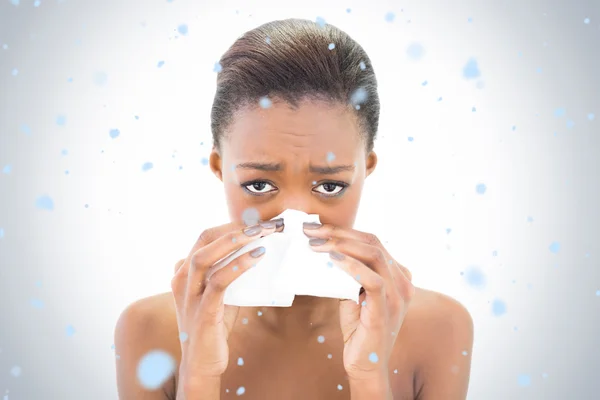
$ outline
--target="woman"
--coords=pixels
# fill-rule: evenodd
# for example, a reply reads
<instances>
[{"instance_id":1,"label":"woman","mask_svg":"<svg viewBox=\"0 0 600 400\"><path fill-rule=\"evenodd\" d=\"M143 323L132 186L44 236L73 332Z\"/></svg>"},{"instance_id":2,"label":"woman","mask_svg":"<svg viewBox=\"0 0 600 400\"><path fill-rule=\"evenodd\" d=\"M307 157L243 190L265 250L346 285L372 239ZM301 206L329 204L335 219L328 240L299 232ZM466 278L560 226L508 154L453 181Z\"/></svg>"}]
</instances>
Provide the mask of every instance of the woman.
<instances>
[{"instance_id":1,"label":"woman","mask_svg":"<svg viewBox=\"0 0 600 400\"><path fill-rule=\"evenodd\" d=\"M210 157L210 169L224 184L231 223L204 231L187 257L176 264L171 292L136 301L121 314L115 332L118 390L121 399L218 399L241 394L248 399L392 399L459 400L467 396L473 337L472 319L464 307L447 296L412 287L410 272L396 262L373 234L352 230L365 178L373 172L378 160L373 150L379 115L377 84L370 60L361 47L346 34L335 27L293 18L264 24L240 37L221 59L212 114L213 150ZM283 229L284 221L267 221L289 208L320 215L323 226L305 226L305 233L314 251L329 253L333 263L355 277L362 286L359 305L352 301L297 295L292 307L267 307L263 308L223 306L224 289L263 256L260 252L244 254L206 279L208 271L218 260L255 239ZM143 388L135 375L140 358L155 348L170 352L178 365L172 379L155 391ZM246 228L241 216L248 207L258 210L262 224Z\"/></svg>"}]
</instances>

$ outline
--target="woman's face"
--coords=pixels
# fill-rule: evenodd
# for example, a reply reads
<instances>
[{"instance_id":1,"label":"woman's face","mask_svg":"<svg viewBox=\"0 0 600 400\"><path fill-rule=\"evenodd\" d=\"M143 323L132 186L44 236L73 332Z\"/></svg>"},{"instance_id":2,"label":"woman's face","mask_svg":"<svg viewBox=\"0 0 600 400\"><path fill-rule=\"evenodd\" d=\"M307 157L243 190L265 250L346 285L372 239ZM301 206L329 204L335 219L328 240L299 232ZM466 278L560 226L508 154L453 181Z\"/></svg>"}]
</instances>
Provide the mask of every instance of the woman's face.
<instances>
[{"instance_id":1,"label":"woman's face","mask_svg":"<svg viewBox=\"0 0 600 400\"><path fill-rule=\"evenodd\" d=\"M374 152L366 155L364 143L359 134L356 118L351 111L340 105L333 106L322 102L303 102L297 110L291 109L286 102L275 102L266 110L260 107L240 113L230 128L228 140L223 141L221 155L214 148L210 158L210 168L224 184L230 217L232 222L242 222L244 211L252 207L258 211L260 220L268 220L291 208L311 214L320 214L322 222L348 228L353 226L360 201L364 180L375 169L377 158Z\"/></svg>"}]
</instances>

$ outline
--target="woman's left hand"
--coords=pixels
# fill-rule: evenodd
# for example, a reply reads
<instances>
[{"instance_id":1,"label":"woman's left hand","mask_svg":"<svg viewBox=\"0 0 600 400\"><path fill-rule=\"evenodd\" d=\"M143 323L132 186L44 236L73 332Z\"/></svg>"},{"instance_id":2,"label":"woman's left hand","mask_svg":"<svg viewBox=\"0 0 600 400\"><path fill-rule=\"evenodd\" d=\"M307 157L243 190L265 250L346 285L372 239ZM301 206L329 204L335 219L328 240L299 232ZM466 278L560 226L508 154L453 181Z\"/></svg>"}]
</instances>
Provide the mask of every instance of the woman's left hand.
<instances>
[{"instance_id":1,"label":"woman's left hand","mask_svg":"<svg viewBox=\"0 0 600 400\"><path fill-rule=\"evenodd\" d=\"M358 304L351 300L340 300L340 321L344 342L343 363L350 380L361 381L387 381L389 361L393 347L415 289L411 282L412 276L411 272L393 259L376 236L371 234L326 224L317 229L308 229L305 223L304 233L312 238L329 239L322 245L310 245L316 252L328 252L333 263L351 275L364 289L360 295Z\"/></svg>"}]
</instances>

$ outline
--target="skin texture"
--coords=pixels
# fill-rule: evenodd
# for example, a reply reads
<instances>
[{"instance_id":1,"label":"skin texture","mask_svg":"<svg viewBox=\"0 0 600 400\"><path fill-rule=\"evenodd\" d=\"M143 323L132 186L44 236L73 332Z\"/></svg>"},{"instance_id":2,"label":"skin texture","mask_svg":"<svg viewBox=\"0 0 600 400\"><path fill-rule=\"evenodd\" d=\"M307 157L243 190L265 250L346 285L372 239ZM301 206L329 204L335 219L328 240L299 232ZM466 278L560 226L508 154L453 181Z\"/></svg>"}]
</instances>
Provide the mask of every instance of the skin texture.
<instances>
[{"instance_id":1,"label":"skin texture","mask_svg":"<svg viewBox=\"0 0 600 400\"><path fill-rule=\"evenodd\" d=\"M269 109L248 109L238 114L220 151L214 148L209 161L212 172L223 182L230 218L233 223L243 223L244 209L255 208L262 220L269 220L289 208L320 215L325 227L321 234L305 231L315 237L332 238L320 251L343 250L349 255L356 249L380 248L386 260L393 258L392 250L383 248L374 235L363 233L355 243L342 240L358 233L352 229L358 209L365 180L376 169L377 157L374 151L367 155L354 114L343 106L317 102L304 102L295 110L285 103L274 101ZM222 396L232 396L240 382L245 383L245 399L313 398L342 399L359 398L349 381L345 363L346 353L357 354L375 342L358 341L350 350L343 348L357 325L374 325L364 318L352 319L353 313L340 306L340 300L297 295L293 306L288 308L270 307L264 309L241 307L229 340L230 365L222 379ZM410 283L411 272L394 261L394 274L383 274L388 301L392 297L394 307L387 307L394 315L386 314L387 330L398 330L383 352L389 377L387 382L395 399L465 399L468 387L473 339L473 322L467 310L459 303L445 295L413 287ZM159 391L146 392L135 381L136 362L145 352L158 348L168 350L179 363L181 354L173 295L168 293L140 300L129 306L120 317L115 332L115 348L120 357L117 361L117 377L121 399L157 399L174 398L178 374ZM332 166L347 165L352 169L332 174L309 172L309 166ZM247 162L281 164L277 172L238 167ZM238 356L243 356L246 365L259 367L249 368L236 366ZM325 344L318 344L315 339L319 334L327 337ZM362 293L361 300L371 301L368 293ZM368 335L355 335L363 339L372 337L373 328ZM349 186L343 189L334 182L343 182ZM337 390L337 384L342 384L345 390ZM175 267L175 272L182 265L182 259ZM341 195L327 198L329 193ZM327 157L330 151L336 158Z\"/></svg>"}]
</instances>

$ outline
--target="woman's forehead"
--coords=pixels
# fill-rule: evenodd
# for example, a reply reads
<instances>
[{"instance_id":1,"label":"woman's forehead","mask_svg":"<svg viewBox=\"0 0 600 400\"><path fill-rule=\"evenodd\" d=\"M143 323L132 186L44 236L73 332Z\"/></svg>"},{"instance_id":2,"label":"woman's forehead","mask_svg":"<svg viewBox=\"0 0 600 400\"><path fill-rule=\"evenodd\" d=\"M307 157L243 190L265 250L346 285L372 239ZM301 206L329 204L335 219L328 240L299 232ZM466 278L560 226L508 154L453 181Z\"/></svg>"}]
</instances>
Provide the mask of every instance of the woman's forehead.
<instances>
[{"instance_id":1,"label":"woman's forehead","mask_svg":"<svg viewBox=\"0 0 600 400\"><path fill-rule=\"evenodd\" d=\"M264 109L259 107L238 113L229 131L227 144L230 154L235 157L244 154L253 154L266 156L288 152L319 157L331 152L347 155L353 157L357 148L363 145L358 133L359 129L356 117L352 112L341 106L334 106L313 102L304 102L294 110L285 103L274 103L270 108Z\"/></svg>"}]
</instances>

